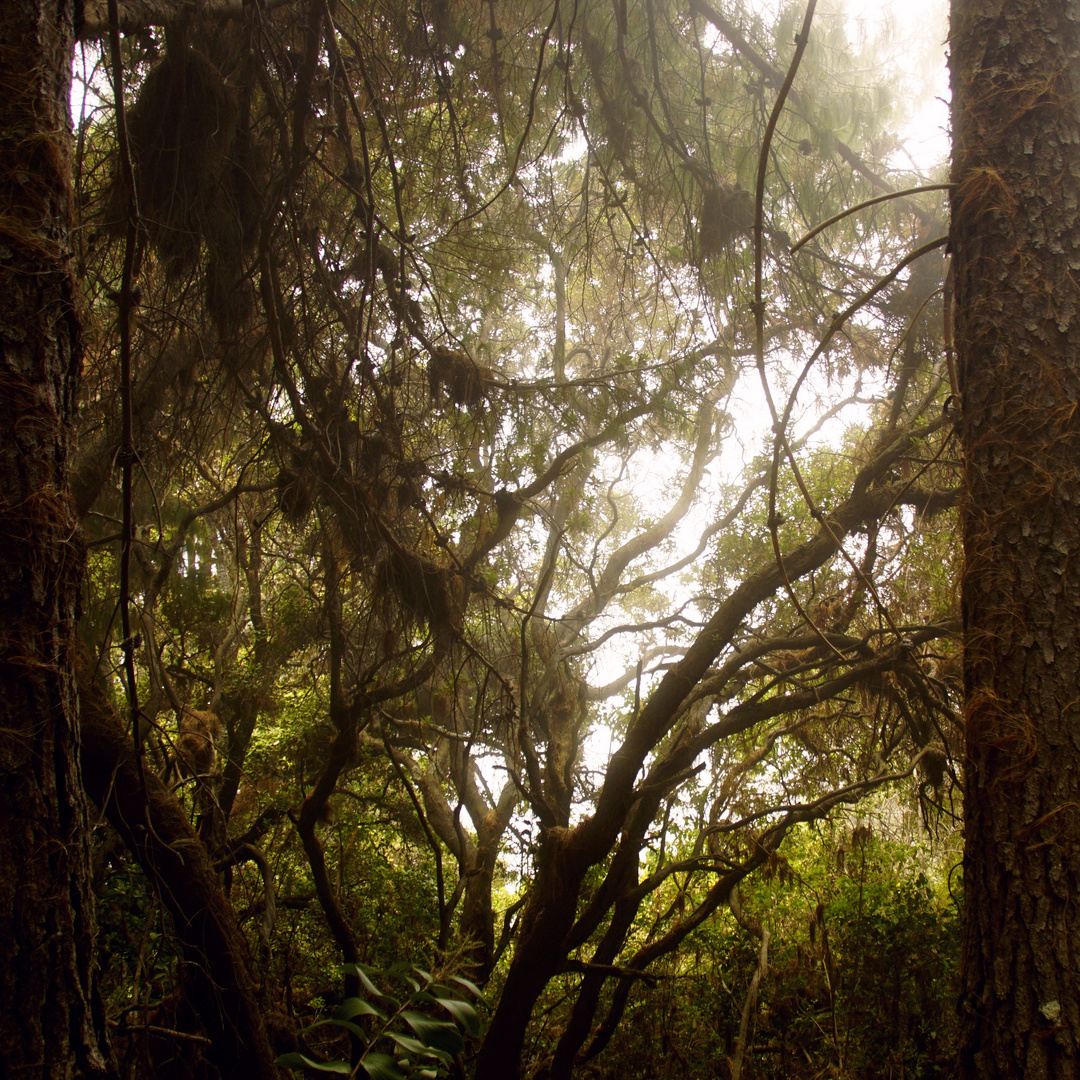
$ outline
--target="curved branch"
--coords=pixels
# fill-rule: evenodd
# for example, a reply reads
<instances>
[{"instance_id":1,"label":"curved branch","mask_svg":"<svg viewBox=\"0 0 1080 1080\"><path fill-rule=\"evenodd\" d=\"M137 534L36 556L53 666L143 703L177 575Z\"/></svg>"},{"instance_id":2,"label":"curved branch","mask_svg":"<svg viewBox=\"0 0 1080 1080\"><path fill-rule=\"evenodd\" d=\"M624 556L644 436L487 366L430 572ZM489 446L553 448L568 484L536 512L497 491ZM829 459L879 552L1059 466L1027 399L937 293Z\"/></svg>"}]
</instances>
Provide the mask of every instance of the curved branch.
<instances>
[{"instance_id":1,"label":"curved branch","mask_svg":"<svg viewBox=\"0 0 1080 1080\"><path fill-rule=\"evenodd\" d=\"M198 1015L212 1041L209 1052L224 1077L239 1080L279 1080L251 972L251 958L234 913L222 891L218 875L181 805L152 771L146 771L141 782L136 760L115 710L94 678L94 664L86 649L79 649L75 664L81 704L81 746L83 775L86 792L115 828L169 910L183 950L190 985L187 993L198 1002Z\"/></svg>"},{"instance_id":2,"label":"curved branch","mask_svg":"<svg viewBox=\"0 0 1080 1080\"><path fill-rule=\"evenodd\" d=\"M688 512L698 491L710 454L715 413L711 402L706 401L701 406L697 420L697 436L692 463L677 500L659 520L633 537L616 550L609 559L590 598L572 611L562 622L576 631L585 622L600 613L617 590L622 574L630 563L666 539Z\"/></svg>"}]
</instances>

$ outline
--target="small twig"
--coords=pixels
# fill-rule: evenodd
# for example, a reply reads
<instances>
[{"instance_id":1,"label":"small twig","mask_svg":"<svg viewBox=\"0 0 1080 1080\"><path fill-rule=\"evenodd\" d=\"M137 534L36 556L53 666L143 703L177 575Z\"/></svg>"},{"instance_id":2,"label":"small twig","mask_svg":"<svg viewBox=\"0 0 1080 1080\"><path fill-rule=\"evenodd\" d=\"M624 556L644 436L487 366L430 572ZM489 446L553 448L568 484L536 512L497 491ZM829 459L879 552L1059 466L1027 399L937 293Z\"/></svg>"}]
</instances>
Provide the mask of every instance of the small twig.
<instances>
[{"instance_id":1,"label":"small twig","mask_svg":"<svg viewBox=\"0 0 1080 1080\"><path fill-rule=\"evenodd\" d=\"M122 1026L126 1030L141 1033L145 1032L162 1035L175 1039L207 1045L211 1045L212 1040L206 1036L180 1031L157 1025L149 1024L139 1024L135 1027L126 1024ZM121 1027L119 1023L111 1022L116 1027Z\"/></svg>"}]
</instances>

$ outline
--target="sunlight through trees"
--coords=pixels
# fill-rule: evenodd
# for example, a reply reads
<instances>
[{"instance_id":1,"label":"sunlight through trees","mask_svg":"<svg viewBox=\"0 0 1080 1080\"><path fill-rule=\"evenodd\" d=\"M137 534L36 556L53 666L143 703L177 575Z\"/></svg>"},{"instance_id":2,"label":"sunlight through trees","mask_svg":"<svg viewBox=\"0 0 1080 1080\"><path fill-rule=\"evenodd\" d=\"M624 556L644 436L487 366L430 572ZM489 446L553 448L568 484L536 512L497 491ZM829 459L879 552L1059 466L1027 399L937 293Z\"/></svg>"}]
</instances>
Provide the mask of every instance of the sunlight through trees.
<instances>
[{"instance_id":1,"label":"sunlight through trees","mask_svg":"<svg viewBox=\"0 0 1080 1080\"><path fill-rule=\"evenodd\" d=\"M1034 829L1069 897L1058 824L1072 773L1061 719L1015 734L1064 688L1016 710L995 706L992 738L971 721L1003 698L1024 702L1034 642L1059 680L1076 637L1064 613L1041 638L1011 603L1070 605L1069 467L1033 456L1008 507L998 441L1023 442L1049 408L1047 454L1060 454L1072 423L1069 197L1052 148L1027 180L1024 137L964 98L986 73L957 49L954 174L908 150L926 101L920 63L882 21L815 4L766 9L710 0L555 3L95 0L59 38L39 39L6 14L0 42L16 93L5 117L2 350L9 485L3 594L10 639L2 754L13 822L4 857L33 887L4 893L4 954L20 1000L1 1060L48 1075L263 1077L297 1073L454 1077L940 1075L960 1046L977 1062L1005 991L979 965L986 943L1027 911L1023 887L1001 906L972 886L1006 873L973 855ZM1076 1001L1054 968L1022 1011L1049 1060L1071 1060ZM1076 65L1047 44L1045 84L1029 108L1064 147L1058 116ZM953 872L966 784L965 896L990 922L967 921L963 1007L957 1019L960 881ZM977 837L1024 759L1043 795ZM63 26L73 13L44 0L19 0L28 26ZM1007 324L978 307L1005 279L1020 305ZM61 986L24 989L48 940ZM1009 378L983 385L972 350L989 349ZM1052 567L1023 546L1028 524L1058 553ZM1033 209L1020 257L1009 247L1020 202ZM1044 308L1059 322L1063 368L1051 364ZM1028 492L1058 492L1036 528ZM972 632L1003 643L999 659L972 650ZM62 879L53 914L29 917ZM1030 981L1032 967L1019 950L1010 977ZM1001 543L1023 553L1003 579ZM1062 251L1059 269L1041 270L1046 246ZM77 101L71 144L58 118Z\"/></svg>"}]
</instances>

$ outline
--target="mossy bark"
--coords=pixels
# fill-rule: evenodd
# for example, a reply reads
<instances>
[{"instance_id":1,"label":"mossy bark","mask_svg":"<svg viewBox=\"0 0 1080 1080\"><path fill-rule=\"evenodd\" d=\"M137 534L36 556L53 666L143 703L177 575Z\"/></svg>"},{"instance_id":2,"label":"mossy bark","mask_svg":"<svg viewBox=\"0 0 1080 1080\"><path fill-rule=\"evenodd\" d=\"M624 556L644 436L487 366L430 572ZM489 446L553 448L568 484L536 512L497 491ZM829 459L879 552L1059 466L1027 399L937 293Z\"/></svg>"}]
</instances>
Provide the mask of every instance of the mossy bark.
<instances>
[{"instance_id":1,"label":"mossy bark","mask_svg":"<svg viewBox=\"0 0 1080 1080\"><path fill-rule=\"evenodd\" d=\"M88 813L80 775L78 701L70 662L77 597L84 558L68 491L71 426L81 360L70 241L71 210L69 89L75 5L59 0L9 0L0 6L0 524L0 976L0 1075L18 1077L104 1076L110 1073L103 1022L93 986L94 913L90 882Z\"/></svg>"},{"instance_id":2,"label":"mossy bark","mask_svg":"<svg viewBox=\"0 0 1080 1080\"><path fill-rule=\"evenodd\" d=\"M1080 1035L1080 690L1080 197L1080 7L1057 0L953 0L951 33L954 137L952 242L956 290L956 342L962 402L961 423L967 496L962 515L965 561L962 600L965 628L965 912L962 1077L1075 1077Z\"/></svg>"}]
</instances>

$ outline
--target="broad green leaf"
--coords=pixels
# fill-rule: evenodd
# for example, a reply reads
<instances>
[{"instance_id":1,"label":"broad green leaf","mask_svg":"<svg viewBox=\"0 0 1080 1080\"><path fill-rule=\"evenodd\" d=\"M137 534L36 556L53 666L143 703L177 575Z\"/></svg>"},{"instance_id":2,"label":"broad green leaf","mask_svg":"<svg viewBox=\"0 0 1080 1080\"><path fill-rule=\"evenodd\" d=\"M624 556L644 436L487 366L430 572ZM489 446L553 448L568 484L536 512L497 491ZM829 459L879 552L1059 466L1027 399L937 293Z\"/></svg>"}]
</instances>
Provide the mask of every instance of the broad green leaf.
<instances>
[{"instance_id":1,"label":"broad green leaf","mask_svg":"<svg viewBox=\"0 0 1080 1080\"><path fill-rule=\"evenodd\" d=\"M385 1034L409 1054L416 1054L424 1057L429 1056L429 1047L414 1036L391 1031L389 1031Z\"/></svg>"},{"instance_id":2,"label":"broad green leaf","mask_svg":"<svg viewBox=\"0 0 1080 1080\"><path fill-rule=\"evenodd\" d=\"M351 1071L349 1064L343 1061L317 1062L298 1052L291 1052L277 1057L276 1062L279 1066L293 1070L302 1069L326 1074L341 1075L349 1075Z\"/></svg>"},{"instance_id":3,"label":"broad green leaf","mask_svg":"<svg viewBox=\"0 0 1080 1080\"><path fill-rule=\"evenodd\" d=\"M439 1021L412 1011L403 1011L401 1015L421 1040L428 1046L445 1050L452 1054L460 1053L464 1048L464 1042L456 1027L447 1021Z\"/></svg>"},{"instance_id":4,"label":"broad green leaf","mask_svg":"<svg viewBox=\"0 0 1080 1080\"><path fill-rule=\"evenodd\" d=\"M352 974L359 978L365 990L373 996L385 1001L393 1003L391 1007L396 1009L399 1003L389 995L384 994L372 981L369 974L372 970L365 965L357 964L346 964L342 966L346 974Z\"/></svg>"},{"instance_id":5,"label":"broad green leaf","mask_svg":"<svg viewBox=\"0 0 1080 1080\"><path fill-rule=\"evenodd\" d=\"M393 1057L386 1054L379 1053L375 1054L365 1054L361 1061L360 1067L371 1080L406 1080L406 1074L401 1070Z\"/></svg>"},{"instance_id":6,"label":"broad green leaf","mask_svg":"<svg viewBox=\"0 0 1080 1080\"><path fill-rule=\"evenodd\" d=\"M414 978L408 971L403 969L392 971L392 974L411 988L414 993L420 992L421 987L421 983Z\"/></svg>"},{"instance_id":7,"label":"broad green leaf","mask_svg":"<svg viewBox=\"0 0 1080 1080\"><path fill-rule=\"evenodd\" d=\"M478 1037L480 1033L480 1022L478 1014L471 1004L463 1000L451 998L438 999L438 1004L447 1010L462 1027L474 1037Z\"/></svg>"},{"instance_id":8,"label":"broad green leaf","mask_svg":"<svg viewBox=\"0 0 1080 1080\"><path fill-rule=\"evenodd\" d=\"M371 1015L384 1020L388 1019L386 1014L364 999L358 998L347 998L335 1012L334 1017L340 1020L350 1020L359 1015Z\"/></svg>"},{"instance_id":9,"label":"broad green leaf","mask_svg":"<svg viewBox=\"0 0 1080 1080\"><path fill-rule=\"evenodd\" d=\"M362 1040L365 1047L369 1041L369 1036L360 1026L351 1021L340 1019L335 1017L319 1021L312 1025L306 1030L310 1030L316 1027L329 1025L347 1030Z\"/></svg>"},{"instance_id":10,"label":"broad green leaf","mask_svg":"<svg viewBox=\"0 0 1080 1080\"><path fill-rule=\"evenodd\" d=\"M479 1001L484 1001L484 997L482 992L476 984L463 976L455 975L449 975L451 981L455 982L469 990Z\"/></svg>"},{"instance_id":11,"label":"broad green leaf","mask_svg":"<svg viewBox=\"0 0 1080 1080\"><path fill-rule=\"evenodd\" d=\"M434 1058L449 1065L453 1057L445 1051L429 1046L412 1036L395 1032L388 1032L385 1034L405 1051L422 1059Z\"/></svg>"}]
</instances>

